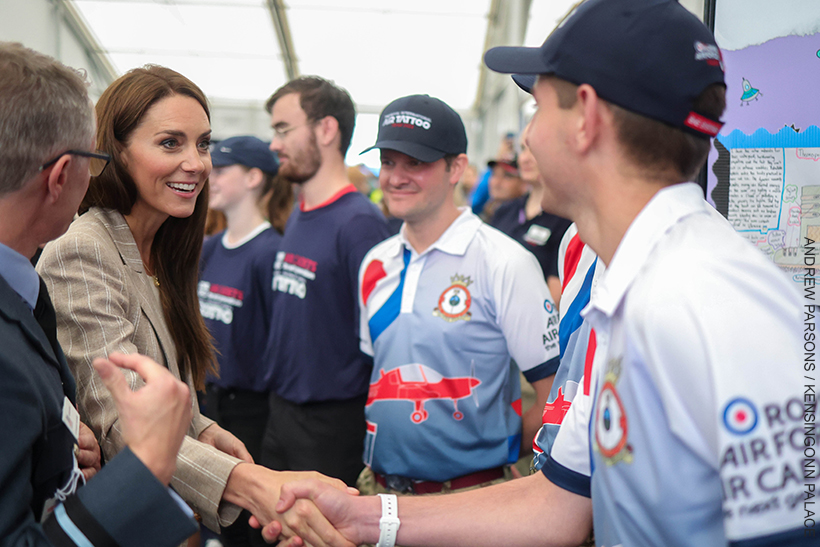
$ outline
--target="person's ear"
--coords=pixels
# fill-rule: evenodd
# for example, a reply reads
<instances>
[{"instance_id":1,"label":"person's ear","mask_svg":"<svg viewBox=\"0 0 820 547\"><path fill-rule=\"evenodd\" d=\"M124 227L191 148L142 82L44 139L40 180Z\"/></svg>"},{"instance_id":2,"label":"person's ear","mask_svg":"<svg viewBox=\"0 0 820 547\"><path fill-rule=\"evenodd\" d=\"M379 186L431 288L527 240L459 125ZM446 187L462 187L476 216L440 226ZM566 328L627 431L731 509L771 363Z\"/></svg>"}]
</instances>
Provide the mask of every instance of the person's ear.
<instances>
[{"instance_id":1,"label":"person's ear","mask_svg":"<svg viewBox=\"0 0 820 547\"><path fill-rule=\"evenodd\" d=\"M452 160L450 167L449 180L450 184L456 185L461 178L469 162L468 156L462 152Z\"/></svg>"},{"instance_id":2,"label":"person's ear","mask_svg":"<svg viewBox=\"0 0 820 547\"><path fill-rule=\"evenodd\" d=\"M332 145L336 139L340 138L338 119L332 116L327 116L316 122L317 137L317 141L322 145L326 147Z\"/></svg>"},{"instance_id":3,"label":"person's ear","mask_svg":"<svg viewBox=\"0 0 820 547\"><path fill-rule=\"evenodd\" d=\"M246 185L248 189L254 189L260 186L264 182L265 176L263 172L258 168L250 168L246 173Z\"/></svg>"},{"instance_id":4,"label":"person's ear","mask_svg":"<svg viewBox=\"0 0 820 547\"><path fill-rule=\"evenodd\" d=\"M65 154L52 165L48 169L46 173L46 199L49 204L54 204L60 199L70 178L70 170L73 166L73 162L77 160L69 154Z\"/></svg>"},{"instance_id":5,"label":"person's ear","mask_svg":"<svg viewBox=\"0 0 820 547\"><path fill-rule=\"evenodd\" d=\"M579 152L584 153L589 150L600 134L603 122L602 111L606 106L603 101L599 98L593 87L587 84L578 85L577 92L577 98L576 105L572 108L578 115L574 140Z\"/></svg>"}]
</instances>

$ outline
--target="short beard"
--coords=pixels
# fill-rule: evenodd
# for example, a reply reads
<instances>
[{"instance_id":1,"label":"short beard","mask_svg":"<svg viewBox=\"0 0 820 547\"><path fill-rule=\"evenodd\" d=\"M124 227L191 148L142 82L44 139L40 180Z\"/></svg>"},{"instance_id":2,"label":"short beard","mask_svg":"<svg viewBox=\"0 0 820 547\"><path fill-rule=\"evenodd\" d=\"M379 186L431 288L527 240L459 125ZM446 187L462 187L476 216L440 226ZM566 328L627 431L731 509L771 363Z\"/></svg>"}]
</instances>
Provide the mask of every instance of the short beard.
<instances>
[{"instance_id":1,"label":"short beard","mask_svg":"<svg viewBox=\"0 0 820 547\"><path fill-rule=\"evenodd\" d=\"M311 132L309 141L306 147L294 154L286 165L280 168L279 174L291 183L302 184L313 178L318 171L321 164L321 155L317 143L315 135Z\"/></svg>"}]
</instances>

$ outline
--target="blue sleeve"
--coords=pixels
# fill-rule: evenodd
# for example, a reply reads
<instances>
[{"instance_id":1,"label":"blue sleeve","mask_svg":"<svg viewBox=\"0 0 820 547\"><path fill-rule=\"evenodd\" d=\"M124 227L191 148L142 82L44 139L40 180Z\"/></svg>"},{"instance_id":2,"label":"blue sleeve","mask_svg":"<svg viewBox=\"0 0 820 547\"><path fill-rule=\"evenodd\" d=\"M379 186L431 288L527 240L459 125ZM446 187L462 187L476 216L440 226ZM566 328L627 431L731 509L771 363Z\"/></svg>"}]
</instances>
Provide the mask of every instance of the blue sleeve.
<instances>
[{"instance_id":1,"label":"blue sleeve","mask_svg":"<svg viewBox=\"0 0 820 547\"><path fill-rule=\"evenodd\" d=\"M559 357L554 357L535 367L522 372L526 380L530 383L555 375L559 367L560 363Z\"/></svg>"},{"instance_id":2,"label":"blue sleeve","mask_svg":"<svg viewBox=\"0 0 820 547\"><path fill-rule=\"evenodd\" d=\"M489 180L492 173L492 169L486 169L482 175L480 180L475 189L472 200L472 210L474 214L479 215L482 213L484 208L490 197L489 192Z\"/></svg>"},{"instance_id":3,"label":"blue sleeve","mask_svg":"<svg viewBox=\"0 0 820 547\"><path fill-rule=\"evenodd\" d=\"M196 531L196 526L175 503L167 491L129 450L115 458L83 488L56 507L42 526L39 521L37 493L33 485L35 481L42 482L63 469L65 459L71 462L71 441L63 443L58 437L65 425L44 431L50 413L57 412L64 397L57 369L34 353L21 331L4 328L8 323L0 322L0 338L4 341L0 353L0 414L4 421L3 449L0 453L0 545L56 546L69 545L113 546L162 545L173 547ZM86 543L79 543L71 537L86 537ZM61 456L61 446L65 446L65 457Z\"/></svg>"},{"instance_id":4,"label":"blue sleeve","mask_svg":"<svg viewBox=\"0 0 820 547\"><path fill-rule=\"evenodd\" d=\"M344 250L350 277L357 285L360 265L368 251L376 245L390 236L388 225L386 220L381 213L374 209L374 214L364 213L353 216L346 224L341 233L340 247Z\"/></svg>"},{"instance_id":5,"label":"blue sleeve","mask_svg":"<svg viewBox=\"0 0 820 547\"><path fill-rule=\"evenodd\" d=\"M46 458L37 449L48 426L47 403L57 404L56 395L53 401L48 400L48 394L37 388L31 375L37 373L47 380L58 382L56 370L52 370L37 355L33 358L26 340L19 331L15 332L4 328L4 315L0 312L0 337L3 341L3 346L0 350L0 373L2 377L0 384L0 414L4 425L3 447L0 453L0 545L49 545L35 513L43 500L35 499L38 495L33 486L38 475L54 476L53 472L63 468L65 463L62 459L51 467L52 474L35 472L35 459L45 462ZM26 375L24 367L29 367L30 373Z\"/></svg>"},{"instance_id":6,"label":"blue sleeve","mask_svg":"<svg viewBox=\"0 0 820 547\"><path fill-rule=\"evenodd\" d=\"M589 498L591 497L591 479L587 476L572 470L563 466L549 456L547 456L541 471L546 477L551 482L563 489L576 494Z\"/></svg>"},{"instance_id":7,"label":"blue sleeve","mask_svg":"<svg viewBox=\"0 0 820 547\"><path fill-rule=\"evenodd\" d=\"M354 215L340 232L340 243L339 247L343 253L343 258L346 262L350 284L352 290L350 294L355 304L355 321L357 336L359 329L358 282L359 269L367 252L380 242L390 237L388 226L385 218L376 210L375 214L366 213Z\"/></svg>"},{"instance_id":8,"label":"blue sleeve","mask_svg":"<svg viewBox=\"0 0 820 547\"><path fill-rule=\"evenodd\" d=\"M174 547L197 531L195 520L187 515L168 491L127 447L97 474L87 485L55 509L44 524L44 529L53 545L80 545L134 547L149 545Z\"/></svg>"}]
</instances>

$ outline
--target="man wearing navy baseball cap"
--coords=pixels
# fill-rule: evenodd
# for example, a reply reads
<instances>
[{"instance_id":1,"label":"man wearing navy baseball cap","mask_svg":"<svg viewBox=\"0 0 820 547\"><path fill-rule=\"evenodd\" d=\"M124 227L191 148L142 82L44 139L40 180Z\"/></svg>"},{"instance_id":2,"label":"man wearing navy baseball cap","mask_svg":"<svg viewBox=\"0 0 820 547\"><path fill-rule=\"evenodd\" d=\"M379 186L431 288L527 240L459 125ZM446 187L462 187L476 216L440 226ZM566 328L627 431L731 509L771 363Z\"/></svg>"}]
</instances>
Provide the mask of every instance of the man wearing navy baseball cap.
<instances>
[{"instance_id":1,"label":"man wearing navy baseball cap","mask_svg":"<svg viewBox=\"0 0 820 547\"><path fill-rule=\"evenodd\" d=\"M700 187L689 182L707 159L711 138L719 132L725 92L721 54L709 29L674 0L589 0L580 4L538 48L493 48L484 60L495 71L537 76L530 84L538 108L524 136L546 182L544 207L576 222L580 237L607 267L583 315L592 327L586 373L541 472L509 483L453 496L389 499L354 498L309 482L284 487L279 510L289 507L294 497L308 497L354 543L417 545L577 545L585 539L593 522L598 546L732 546L817 545L817 538L806 497L814 493L817 477L803 478L803 441L801 410L800 299L789 280L705 202ZM309 505L298 505L304 521L293 526L302 536L311 537ZM808 464L817 467L813 452ZM816 443L815 432L805 442Z\"/></svg>"},{"instance_id":2,"label":"man wearing navy baseball cap","mask_svg":"<svg viewBox=\"0 0 820 547\"><path fill-rule=\"evenodd\" d=\"M425 95L412 95L397 99L386 106L380 116L380 124L376 143L361 153L374 149L393 150L406 154L426 163L431 163L448 156L458 156L467 152L467 139L464 126L459 114L441 100Z\"/></svg>"},{"instance_id":3,"label":"man wearing navy baseball cap","mask_svg":"<svg viewBox=\"0 0 820 547\"><path fill-rule=\"evenodd\" d=\"M368 429L364 458L367 467L358 485L363 493L423 494L454 491L511 479L510 465L516 462L521 451L529 453L558 364L557 313L535 257L509 237L486 224L468 208L457 208L453 192L467 164L467 136L460 116L441 100L425 95L414 95L395 100L382 111L376 145L381 154L380 186L392 214L405 221L399 233L374 247L363 259L359 274L359 290L361 348L375 359L366 410ZM510 367L511 357L535 389L538 403L521 416L519 373Z\"/></svg>"}]
</instances>

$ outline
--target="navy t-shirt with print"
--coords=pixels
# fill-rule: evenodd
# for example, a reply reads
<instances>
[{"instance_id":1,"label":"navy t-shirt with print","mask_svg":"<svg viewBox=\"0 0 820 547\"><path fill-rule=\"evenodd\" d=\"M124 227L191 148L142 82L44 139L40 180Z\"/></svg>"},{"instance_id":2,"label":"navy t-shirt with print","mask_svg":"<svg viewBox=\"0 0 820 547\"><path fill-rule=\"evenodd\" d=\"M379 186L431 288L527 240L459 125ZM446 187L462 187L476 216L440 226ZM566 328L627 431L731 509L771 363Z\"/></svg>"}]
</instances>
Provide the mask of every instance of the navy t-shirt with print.
<instances>
[{"instance_id":1,"label":"navy t-shirt with print","mask_svg":"<svg viewBox=\"0 0 820 547\"><path fill-rule=\"evenodd\" d=\"M201 313L214 339L220 370L219 377L208 376L206 381L224 388L236 388L261 392L266 390L264 379L265 368L261 358L265 349L270 328L272 297L270 289L272 265L281 240L281 235L271 228L267 227L251 239L235 248L228 248L223 243L224 232L215 235L204 243L200 264L201 270L198 292Z\"/></svg>"},{"instance_id":2,"label":"navy t-shirt with print","mask_svg":"<svg viewBox=\"0 0 820 547\"><path fill-rule=\"evenodd\" d=\"M317 209L295 211L289 220L273 266L272 288L274 297L272 326L264 360L268 387L280 397L297 404L313 402L349 399L366 394L373 360L361 352L359 347L357 290L359 266L366 253L389 235L385 219L377 207L351 185Z\"/></svg>"}]
</instances>

